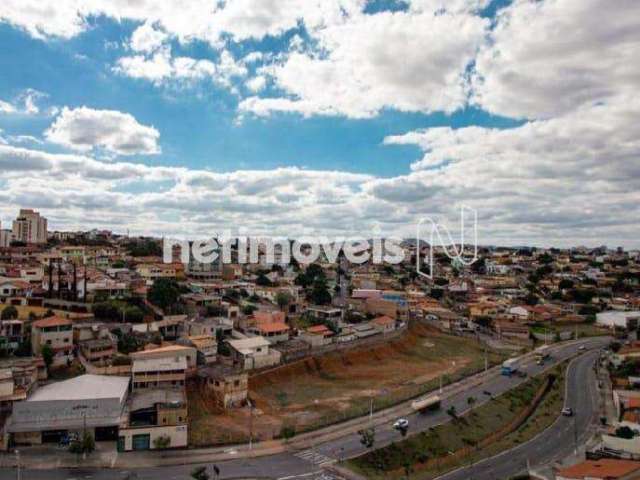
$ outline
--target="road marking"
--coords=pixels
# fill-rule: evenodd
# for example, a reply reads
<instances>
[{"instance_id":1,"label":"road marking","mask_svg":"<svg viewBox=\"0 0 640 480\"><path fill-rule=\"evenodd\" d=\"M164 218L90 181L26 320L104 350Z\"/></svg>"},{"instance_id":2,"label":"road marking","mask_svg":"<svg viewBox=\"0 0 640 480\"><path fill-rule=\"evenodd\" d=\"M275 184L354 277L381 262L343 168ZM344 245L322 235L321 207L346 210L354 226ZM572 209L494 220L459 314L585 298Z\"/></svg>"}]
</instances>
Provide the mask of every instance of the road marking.
<instances>
[{"instance_id":1,"label":"road marking","mask_svg":"<svg viewBox=\"0 0 640 480\"><path fill-rule=\"evenodd\" d=\"M294 455L296 457L306 461L315 465L320 465L328 463L332 463L336 461L335 460L325 455L316 452L312 450L304 450L306 451L299 452Z\"/></svg>"},{"instance_id":2,"label":"road marking","mask_svg":"<svg viewBox=\"0 0 640 480\"><path fill-rule=\"evenodd\" d=\"M301 479L311 477L311 480L344 480L344 478L331 473L325 472L321 470L317 471L304 474L287 476L278 478L278 480L288 480Z\"/></svg>"}]
</instances>

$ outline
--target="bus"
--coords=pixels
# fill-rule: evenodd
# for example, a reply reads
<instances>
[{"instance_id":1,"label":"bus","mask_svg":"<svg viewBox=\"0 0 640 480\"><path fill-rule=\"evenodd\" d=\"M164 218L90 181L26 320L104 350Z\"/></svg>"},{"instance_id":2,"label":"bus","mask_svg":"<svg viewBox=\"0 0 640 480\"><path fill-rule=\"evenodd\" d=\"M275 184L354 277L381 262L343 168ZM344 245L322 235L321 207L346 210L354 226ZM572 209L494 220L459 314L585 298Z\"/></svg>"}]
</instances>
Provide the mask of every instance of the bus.
<instances>
[{"instance_id":1,"label":"bus","mask_svg":"<svg viewBox=\"0 0 640 480\"><path fill-rule=\"evenodd\" d=\"M544 345L535 350L535 358L538 364L542 364L546 360L550 358L550 346L546 345Z\"/></svg>"}]
</instances>

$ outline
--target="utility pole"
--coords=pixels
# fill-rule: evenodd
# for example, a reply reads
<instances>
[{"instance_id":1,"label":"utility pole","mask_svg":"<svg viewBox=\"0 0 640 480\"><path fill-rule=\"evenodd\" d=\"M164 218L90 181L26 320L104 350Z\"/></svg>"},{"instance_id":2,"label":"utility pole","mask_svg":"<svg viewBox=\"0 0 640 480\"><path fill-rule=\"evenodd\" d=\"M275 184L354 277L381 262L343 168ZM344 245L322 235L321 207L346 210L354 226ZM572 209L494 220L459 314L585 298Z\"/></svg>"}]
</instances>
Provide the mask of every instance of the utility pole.
<instances>
[{"instance_id":1,"label":"utility pole","mask_svg":"<svg viewBox=\"0 0 640 480\"><path fill-rule=\"evenodd\" d=\"M370 409L369 418L372 425L373 423L373 413L374 399L373 394L370 398Z\"/></svg>"},{"instance_id":2,"label":"utility pole","mask_svg":"<svg viewBox=\"0 0 640 480\"><path fill-rule=\"evenodd\" d=\"M578 440L577 423L577 419L575 415L574 416L573 418L574 422L574 452L577 457L578 454Z\"/></svg>"},{"instance_id":3,"label":"utility pole","mask_svg":"<svg viewBox=\"0 0 640 480\"><path fill-rule=\"evenodd\" d=\"M252 450L252 446L253 428L253 405L250 399L246 400L248 401L250 411L249 420L249 450Z\"/></svg>"},{"instance_id":4,"label":"utility pole","mask_svg":"<svg viewBox=\"0 0 640 480\"><path fill-rule=\"evenodd\" d=\"M16 456L17 468L17 480L21 480L22 476L21 475L21 467L20 454L19 450L16 449L15 452Z\"/></svg>"}]
</instances>

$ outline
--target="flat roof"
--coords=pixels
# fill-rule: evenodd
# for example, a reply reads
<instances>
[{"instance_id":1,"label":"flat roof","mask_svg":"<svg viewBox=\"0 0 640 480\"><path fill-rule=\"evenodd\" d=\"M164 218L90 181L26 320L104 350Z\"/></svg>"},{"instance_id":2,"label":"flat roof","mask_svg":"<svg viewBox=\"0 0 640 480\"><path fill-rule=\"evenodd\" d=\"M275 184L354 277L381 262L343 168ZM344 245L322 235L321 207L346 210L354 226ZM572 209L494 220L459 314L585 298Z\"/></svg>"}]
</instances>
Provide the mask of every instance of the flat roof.
<instances>
[{"instance_id":1,"label":"flat roof","mask_svg":"<svg viewBox=\"0 0 640 480\"><path fill-rule=\"evenodd\" d=\"M173 358L161 358L139 359L134 359L132 368L132 372L137 373L137 372L158 371L185 370L187 369L187 362L185 357Z\"/></svg>"},{"instance_id":2,"label":"flat roof","mask_svg":"<svg viewBox=\"0 0 640 480\"><path fill-rule=\"evenodd\" d=\"M87 374L64 381L53 383L40 387L27 400L27 402L61 401L72 400L92 400L97 399L118 398L121 402L125 397L128 390L130 379L129 377L122 377Z\"/></svg>"},{"instance_id":3,"label":"flat roof","mask_svg":"<svg viewBox=\"0 0 640 480\"><path fill-rule=\"evenodd\" d=\"M270 345L270 342L263 337L257 336L238 340L229 340L228 343L235 349L239 351L241 350L255 348Z\"/></svg>"}]
</instances>

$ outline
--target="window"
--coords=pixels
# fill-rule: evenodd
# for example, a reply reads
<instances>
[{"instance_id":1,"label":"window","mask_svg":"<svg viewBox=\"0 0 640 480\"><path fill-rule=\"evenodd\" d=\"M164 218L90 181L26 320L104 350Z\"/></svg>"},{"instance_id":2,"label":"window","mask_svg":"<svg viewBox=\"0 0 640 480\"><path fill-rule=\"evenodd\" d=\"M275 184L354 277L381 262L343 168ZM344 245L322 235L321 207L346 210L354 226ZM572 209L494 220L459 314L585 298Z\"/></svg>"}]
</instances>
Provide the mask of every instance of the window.
<instances>
[{"instance_id":1,"label":"window","mask_svg":"<svg viewBox=\"0 0 640 480\"><path fill-rule=\"evenodd\" d=\"M234 382L234 386L237 387L240 385L240 381L239 380L235 380Z\"/></svg>"}]
</instances>

